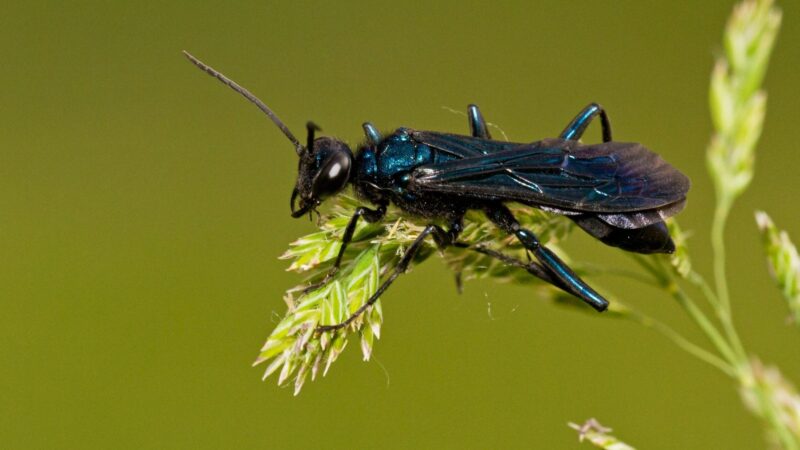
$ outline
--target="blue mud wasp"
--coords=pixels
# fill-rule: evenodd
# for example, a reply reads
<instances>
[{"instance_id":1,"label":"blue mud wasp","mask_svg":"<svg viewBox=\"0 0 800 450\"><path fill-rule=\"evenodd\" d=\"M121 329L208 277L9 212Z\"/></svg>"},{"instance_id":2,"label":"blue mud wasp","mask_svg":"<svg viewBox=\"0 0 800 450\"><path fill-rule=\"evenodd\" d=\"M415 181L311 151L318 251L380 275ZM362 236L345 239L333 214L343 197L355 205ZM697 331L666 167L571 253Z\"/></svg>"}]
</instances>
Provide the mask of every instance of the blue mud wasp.
<instances>
[{"instance_id":1,"label":"blue mud wasp","mask_svg":"<svg viewBox=\"0 0 800 450\"><path fill-rule=\"evenodd\" d=\"M184 51L193 64L230 87L258 106L292 142L299 158L298 177L290 199L291 215L296 218L312 212L326 199L352 185L358 197L375 206L357 208L345 229L340 250L333 266L325 278L305 290L311 291L330 281L340 267L342 257L360 219L372 222L380 221L391 203L411 215L431 221L408 248L395 268L367 302L342 323L318 327L318 332L346 327L376 301L400 274L405 272L424 240L430 235L440 249L452 246L471 248L519 267L585 302L599 312L608 308L608 301L585 282L554 253L541 244L534 233L522 227L504 203L517 202L568 217L587 233L608 245L639 253L671 253L676 249L663 220L683 210L690 182L686 176L640 144L612 141L611 126L605 110L598 104L589 104L569 123L559 137L528 143L520 143L492 140L486 122L477 106L469 105L467 114L471 136L399 128L385 137L369 122L363 124L366 140L354 155L346 143L330 137L314 137L318 127L310 121L307 125L307 142L303 146L270 108L244 88ZM490 221L505 232L515 236L536 259L526 264L500 252L457 241L466 210L482 210ZM590 122L599 115L603 143L586 145L578 142ZM433 222L447 223L447 230Z\"/></svg>"}]
</instances>

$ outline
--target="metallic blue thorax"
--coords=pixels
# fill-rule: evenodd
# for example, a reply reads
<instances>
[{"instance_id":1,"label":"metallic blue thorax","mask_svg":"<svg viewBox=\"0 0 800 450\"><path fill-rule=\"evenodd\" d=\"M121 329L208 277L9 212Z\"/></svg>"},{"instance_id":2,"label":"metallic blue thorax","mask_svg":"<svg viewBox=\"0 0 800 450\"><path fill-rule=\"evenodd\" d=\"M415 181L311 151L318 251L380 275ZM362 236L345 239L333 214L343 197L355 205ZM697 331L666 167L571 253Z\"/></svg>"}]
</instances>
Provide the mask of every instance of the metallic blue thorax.
<instances>
[{"instance_id":1,"label":"metallic blue thorax","mask_svg":"<svg viewBox=\"0 0 800 450\"><path fill-rule=\"evenodd\" d=\"M356 172L352 180L361 196L374 201L379 198L390 199L402 208L411 211L416 209L411 203L419 198L407 189L408 176L416 167L443 162L459 158L453 155L433 148L412 138L412 130L404 128L398 128L395 132L387 136L376 144L368 143L361 147L356 157ZM428 212L436 215L434 210L440 208L436 208Z\"/></svg>"},{"instance_id":2,"label":"metallic blue thorax","mask_svg":"<svg viewBox=\"0 0 800 450\"><path fill-rule=\"evenodd\" d=\"M409 184L414 170L423 166L434 166L468 157L488 154L510 149L521 144L495 141L480 138L450 134L420 131L403 128L399 128L378 142L370 140L358 150L355 164L356 172L351 180L360 196L376 204L391 202L407 212L427 217L446 217L461 209L474 207L474 197L467 192L455 194L437 193L433 194L420 192Z\"/></svg>"},{"instance_id":3,"label":"metallic blue thorax","mask_svg":"<svg viewBox=\"0 0 800 450\"><path fill-rule=\"evenodd\" d=\"M356 175L357 179L380 181L382 185L393 179L400 182L402 175L421 165L443 162L456 158L435 150L427 145L413 140L407 128L398 128L394 133L388 136L376 145L368 145L361 148L357 158L358 173Z\"/></svg>"}]
</instances>

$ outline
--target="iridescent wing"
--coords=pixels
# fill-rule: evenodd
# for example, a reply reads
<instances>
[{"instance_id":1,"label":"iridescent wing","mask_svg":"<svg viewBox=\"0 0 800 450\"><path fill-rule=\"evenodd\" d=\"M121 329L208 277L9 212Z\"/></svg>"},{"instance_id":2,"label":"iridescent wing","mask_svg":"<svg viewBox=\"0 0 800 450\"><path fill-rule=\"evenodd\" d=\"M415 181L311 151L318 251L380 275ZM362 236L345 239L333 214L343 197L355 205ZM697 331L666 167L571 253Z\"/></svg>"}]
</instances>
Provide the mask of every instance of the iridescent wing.
<instances>
[{"instance_id":1,"label":"iridescent wing","mask_svg":"<svg viewBox=\"0 0 800 450\"><path fill-rule=\"evenodd\" d=\"M565 214L592 213L612 225L623 228L636 228L656 222L676 213L682 208L689 185L688 178L657 155L636 143L611 142L586 146L574 141L550 139L529 144L518 144L430 132L416 132L411 136L419 142L459 158L435 164L421 166L412 171L408 188L415 191L448 193L502 201L516 201L541 207Z\"/></svg>"}]
</instances>

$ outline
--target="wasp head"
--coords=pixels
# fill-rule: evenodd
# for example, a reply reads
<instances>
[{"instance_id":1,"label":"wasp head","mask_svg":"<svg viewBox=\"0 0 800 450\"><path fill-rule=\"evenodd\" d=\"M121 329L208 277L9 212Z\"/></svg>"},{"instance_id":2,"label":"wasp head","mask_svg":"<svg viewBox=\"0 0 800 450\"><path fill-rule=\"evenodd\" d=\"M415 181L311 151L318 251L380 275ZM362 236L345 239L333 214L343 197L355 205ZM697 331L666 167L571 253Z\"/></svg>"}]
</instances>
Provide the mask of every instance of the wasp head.
<instances>
[{"instance_id":1,"label":"wasp head","mask_svg":"<svg viewBox=\"0 0 800 450\"><path fill-rule=\"evenodd\" d=\"M303 146L295 137L288 128L267 105L246 89L185 51L185 56L196 66L240 94L253 103L275 124L292 143L299 157L298 178L290 202L293 217L300 217L306 213L312 212L324 199L339 192L346 184L349 179L353 160L352 152L344 142L328 137L314 138L315 131L320 129L311 122L307 122L307 145Z\"/></svg>"},{"instance_id":2,"label":"wasp head","mask_svg":"<svg viewBox=\"0 0 800 450\"><path fill-rule=\"evenodd\" d=\"M298 178L290 200L292 216L296 218L315 210L325 199L341 191L348 182L353 162L353 155L349 147L343 142L330 137L324 137L314 138L314 132L320 129L310 121L307 125L308 133L307 145L300 155L298 166Z\"/></svg>"}]
</instances>

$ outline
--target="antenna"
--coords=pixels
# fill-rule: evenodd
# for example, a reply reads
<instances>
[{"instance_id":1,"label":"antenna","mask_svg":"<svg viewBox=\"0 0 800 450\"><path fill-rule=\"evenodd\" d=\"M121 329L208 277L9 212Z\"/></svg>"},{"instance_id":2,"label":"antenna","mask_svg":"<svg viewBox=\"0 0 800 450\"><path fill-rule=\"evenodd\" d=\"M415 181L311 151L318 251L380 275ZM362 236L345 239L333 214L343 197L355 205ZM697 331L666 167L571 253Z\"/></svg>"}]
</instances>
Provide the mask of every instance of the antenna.
<instances>
[{"instance_id":1,"label":"antenna","mask_svg":"<svg viewBox=\"0 0 800 450\"><path fill-rule=\"evenodd\" d=\"M193 64L210 75L214 77L240 94L253 103L270 118L294 145L298 155L302 156L306 150L288 128L275 114L270 108L254 95L246 89L227 77L199 60L185 50L182 52L189 60Z\"/></svg>"}]
</instances>

